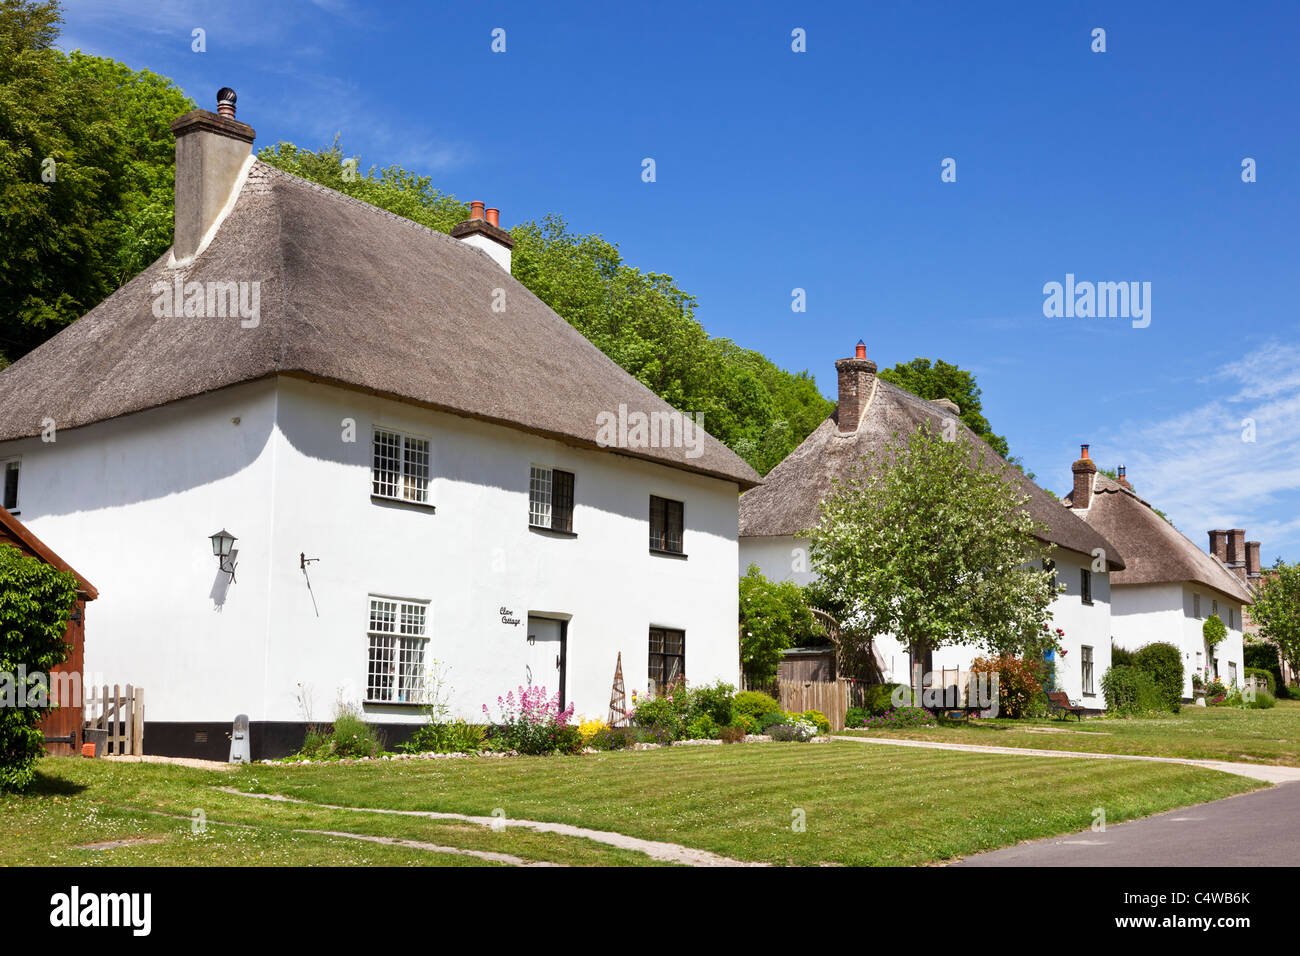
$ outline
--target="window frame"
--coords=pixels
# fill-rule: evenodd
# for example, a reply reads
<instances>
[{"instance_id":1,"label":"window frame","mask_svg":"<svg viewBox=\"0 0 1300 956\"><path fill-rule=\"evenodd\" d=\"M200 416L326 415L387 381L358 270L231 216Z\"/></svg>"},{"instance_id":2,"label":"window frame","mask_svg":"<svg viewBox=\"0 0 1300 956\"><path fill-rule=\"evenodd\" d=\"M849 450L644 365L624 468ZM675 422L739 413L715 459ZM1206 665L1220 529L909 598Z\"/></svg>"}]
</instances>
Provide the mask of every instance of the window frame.
<instances>
[{"instance_id":1,"label":"window frame","mask_svg":"<svg viewBox=\"0 0 1300 956\"><path fill-rule=\"evenodd\" d=\"M21 456L9 457L11 458L0 459L0 505L15 515L19 513L21 482ZM13 498L11 503L9 496L9 476L11 472L15 475L13 486Z\"/></svg>"},{"instance_id":2,"label":"window frame","mask_svg":"<svg viewBox=\"0 0 1300 956\"><path fill-rule=\"evenodd\" d=\"M1201 603L1199 593L1192 591L1192 602L1193 618L1197 620L1201 620Z\"/></svg>"},{"instance_id":3,"label":"window frame","mask_svg":"<svg viewBox=\"0 0 1300 956\"><path fill-rule=\"evenodd\" d=\"M649 549L650 553L686 557L684 545L685 531L685 502L652 494L649 497L648 521L649 533ZM678 522L676 548L671 547L673 540L671 535L672 525L670 518L675 504ZM656 502L662 503L661 509L662 523L660 534L656 535L655 516Z\"/></svg>"},{"instance_id":4,"label":"window frame","mask_svg":"<svg viewBox=\"0 0 1300 956\"><path fill-rule=\"evenodd\" d=\"M574 512L576 507L576 473L563 469L532 463L529 470L528 517L529 529L547 531L560 535L576 536L573 527ZM537 519L543 512L534 505L541 499L540 488L545 487L545 523Z\"/></svg>"},{"instance_id":5,"label":"window frame","mask_svg":"<svg viewBox=\"0 0 1300 956\"><path fill-rule=\"evenodd\" d=\"M426 662L429 644L430 601L370 593L368 597L366 641L366 677L364 703L368 705L418 706L423 704ZM388 654L377 659L380 665L387 664L390 668L386 676L376 668L376 653L378 649L388 650ZM386 617L376 618L376 605L387 605ZM387 648L379 648L376 642L387 642ZM390 625L377 627L377 623Z\"/></svg>"},{"instance_id":6,"label":"window frame","mask_svg":"<svg viewBox=\"0 0 1300 956\"><path fill-rule=\"evenodd\" d=\"M683 679L686 672L686 633L684 629L673 628L651 625L648 630L647 657L647 687L651 690L652 696L656 696L672 684ZM680 638L680 653L669 653L667 641L670 634ZM662 676L668 673L667 662L675 659L681 663L672 681ZM656 632L660 638L660 651L655 650ZM657 657L659 666L655 667Z\"/></svg>"},{"instance_id":7,"label":"window frame","mask_svg":"<svg viewBox=\"0 0 1300 956\"><path fill-rule=\"evenodd\" d=\"M432 456L432 441L430 437L379 424L371 424L371 498L377 500L432 508L431 495L433 479ZM395 476L392 482L379 480L379 437L381 433L396 439L396 456L388 456L387 460L395 464L398 470L386 470L381 474ZM414 453L423 455L423 476L413 473L410 443L420 443L425 447ZM416 495L412 495L412 481L424 483ZM394 494L381 490L383 486L391 483L395 489Z\"/></svg>"},{"instance_id":8,"label":"window frame","mask_svg":"<svg viewBox=\"0 0 1300 956\"><path fill-rule=\"evenodd\" d=\"M1084 605L1091 605L1094 603L1092 595L1092 590L1091 571L1087 568L1081 568L1080 584L1081 594L1081 600Z\"/></svg>"},{"instance_id":9,"label":"window frame","mask_svg":"<svg viewBox=\"0 0 1300 956\"><path fill-rule=\"evenodd\" d=\"M1095 664L1094 647L1089 645L1081 645L1081 689L1083 694L1087 696L1095 696Z\"/></svg>"}]
</instances>

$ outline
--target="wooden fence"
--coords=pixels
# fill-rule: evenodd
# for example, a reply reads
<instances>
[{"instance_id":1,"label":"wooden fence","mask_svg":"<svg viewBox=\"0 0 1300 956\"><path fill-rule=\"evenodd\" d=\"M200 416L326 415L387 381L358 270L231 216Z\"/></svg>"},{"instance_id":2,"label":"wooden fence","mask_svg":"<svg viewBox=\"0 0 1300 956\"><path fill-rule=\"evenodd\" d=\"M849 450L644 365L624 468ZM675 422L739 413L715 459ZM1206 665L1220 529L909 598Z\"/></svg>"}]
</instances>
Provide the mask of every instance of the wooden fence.
<instances>
[{"instance_id":1,"label":"wooden fence","mask_svg":"<svg viewBox=\"0 0 1300 956\"><path fill-rule=\"evenodd\" d=\"M84 698L85 730L107 731L107 738L103 751L104 755L143 755L143 689L127 684L124 694L120 685L113 685L111 692L108 685L89 689Z\"/></svg>"},{"instance_id":2,"label":"wooden fence","mask_svg":"<svg viewBox=\"0 0 1300 956\"><path fill-rule=\"evenodd\" d=\"M838 679L834 681L777 681L777 699L782 710L791 713L799 713L810 710L820 711L830 722L833 731L844 730L846 713L849 706L850 686L853 682L847 679Z\"/></svg>"}]
</instances>

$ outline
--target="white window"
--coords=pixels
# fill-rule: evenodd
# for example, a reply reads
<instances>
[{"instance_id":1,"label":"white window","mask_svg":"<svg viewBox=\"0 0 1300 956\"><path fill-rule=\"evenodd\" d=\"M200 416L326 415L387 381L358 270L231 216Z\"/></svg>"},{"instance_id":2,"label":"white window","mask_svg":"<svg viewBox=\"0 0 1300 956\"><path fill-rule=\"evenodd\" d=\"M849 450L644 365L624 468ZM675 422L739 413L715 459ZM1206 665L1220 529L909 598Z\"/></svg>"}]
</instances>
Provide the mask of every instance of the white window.
<instances>
[{"instance_id":1,"label":"white window","mask_svg":"<svg viewBox=\"0 0 1300 956\"><path fill-rule=\"evenodd\" d=\"M424 663L427 640L427 603L371 596L370 601L368 643L369 649L366 699L375 702L421 703L424 681Z\"/></svg>"},{"instance_id":2,"label":"white window","mask_svg":"<svg viewBox=\"0 0 1300 956\"><path fill-rule=\"evenodd\" d=\"M15 511L18 506L18 493L20 465L20 459L11 459L0 464L0 468L3 472L2 478L3 484L2 498L0 502L6 510Z\"/></svg>"},{"instance_id":3,"label":"white window","mask_svg":"<svg viewBox=\"0 0 1300 956\"><path fill-rule=\"evenodd\" d=\"M574 500L574 474L569 472L533 465L530 469L529 498L529 522L531 526L572 533Z\"/></svg>"},{"instance_id":4,"label":"white window","mask_svg":"<svg viewBox=\"0 0 1300 956\"><path fill-rule=\"evenodd\" d=\"M1228 612L1228 623L1229 629L1237 630L1236 617L1236 609L1229 607Z\"/></svg>"},{"instance_id":5,"label":"white window","mask_svg":"<svg viewBox=\"0 0 1300 956\"><path fill-rule=\"evenodd\" d=\"M1212 607L1211 612L1212 616L1219 616L1219 606L1217 600L1212 600Z\"/></svg>"},{"instance_id":6,"label":"white window","mask_svg":"<svg viewBox=\"0 0 1300 956\"><path fill-rule=\"evenodd\" d=\"M1094 660L1093 647L1081 645L1081 665L1082 693L1090 695L1095 694L1094 672Z\"/></svg>"},{"instance_id":7,"label":"white window","mask_svg":"<svg viewBox=\"0 0 1300 956\"><path fill-rule=\"evenodd\" d=\"M1200 595L1197 593L1193 593L1193 617L1199 620L1201 617L1201 606Z\"/></svg>"},{"instance_id":8,"label":"white window","mask_svg":"<svg viewBox=\"0 0 1300 956\"><path fill-rule=\"evenodd\" d=\"M373 437L372 494L379 497L423 503L429 503L429 468L430 460L428 440L375 427Z\"/></svg>"}]
</instances>

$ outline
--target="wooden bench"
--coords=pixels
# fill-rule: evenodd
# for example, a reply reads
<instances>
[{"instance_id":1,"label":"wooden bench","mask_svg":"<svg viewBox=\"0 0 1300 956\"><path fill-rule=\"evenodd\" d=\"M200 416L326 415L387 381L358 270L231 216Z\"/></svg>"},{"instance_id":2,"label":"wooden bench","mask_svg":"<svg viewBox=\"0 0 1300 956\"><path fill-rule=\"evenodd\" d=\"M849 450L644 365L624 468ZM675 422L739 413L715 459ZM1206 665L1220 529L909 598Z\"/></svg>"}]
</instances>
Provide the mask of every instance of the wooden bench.
<instances>
[{"instance_id":1,"label":"wooden bench","mask_svg":"<svg viewBox=\"0 0 1300 956\"><path fill-rule=\"evenodd\" d=\"M1052 691L1047 694L1050 712L1063 719L1067 719L1072 715L1081 721L1083 713L1085 708L1071 703L1065 692L1061 691Z\"/></svg>"}]
</instances>

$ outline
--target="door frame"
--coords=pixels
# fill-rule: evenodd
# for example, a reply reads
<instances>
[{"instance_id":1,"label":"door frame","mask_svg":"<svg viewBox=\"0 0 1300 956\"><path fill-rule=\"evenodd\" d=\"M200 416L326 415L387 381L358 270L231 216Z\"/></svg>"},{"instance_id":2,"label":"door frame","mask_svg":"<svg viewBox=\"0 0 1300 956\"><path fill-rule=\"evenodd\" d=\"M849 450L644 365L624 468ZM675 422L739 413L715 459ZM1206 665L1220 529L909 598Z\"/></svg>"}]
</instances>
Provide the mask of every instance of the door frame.
<instances>
[{"instance_id":1,"label":"door frame","mask_svg":"<svg viewBox=\"0 0 1300 956\"><path fill-rule=\"evenodd\" d=\"M526 619L535 619L553 621L558 623L560 627L560 641L559 685L560 709L564 710L568 706L567 695L567 634L570 617L552 613L539 612L535 613L530 611L526 615Z\"/></svg>"}]
</instances>

